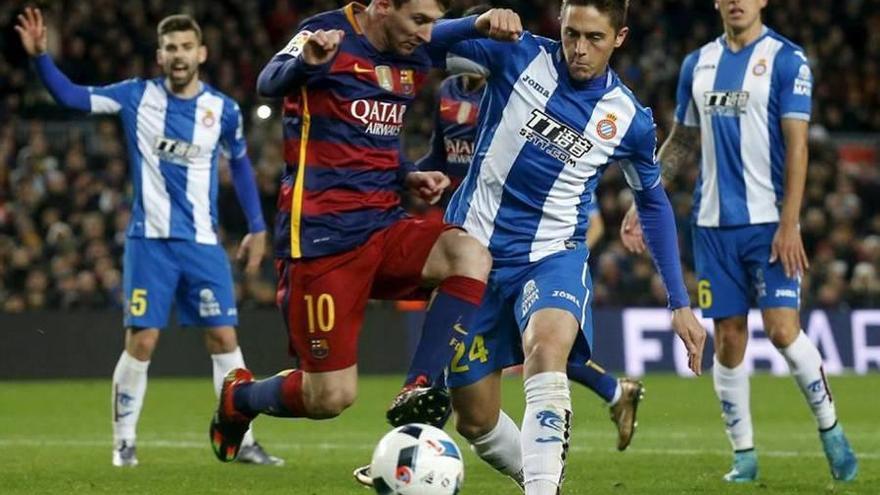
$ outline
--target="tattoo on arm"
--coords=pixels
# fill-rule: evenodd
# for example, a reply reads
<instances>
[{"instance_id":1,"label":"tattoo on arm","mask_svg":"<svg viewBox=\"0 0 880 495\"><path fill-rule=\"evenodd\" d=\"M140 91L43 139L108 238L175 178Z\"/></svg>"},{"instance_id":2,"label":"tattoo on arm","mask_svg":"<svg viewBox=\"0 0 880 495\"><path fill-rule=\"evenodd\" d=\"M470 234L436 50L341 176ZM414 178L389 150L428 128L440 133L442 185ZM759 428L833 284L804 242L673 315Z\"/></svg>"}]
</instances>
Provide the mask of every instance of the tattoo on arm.
<instances>
[{"instance_id":1,"label":"tattoo on arm","mask_svg":"<svg viewBox=\"0 0 880 495\"><path fill-rule=\"evenodd\" d=\"M662 146L659 151L659 159L662 165L662 170L661 172L664 182L668 183L674 180L680 168L687 166L697 161L701 149L700 138L700 129L697 127L687 127L679 124L675 124L669 136Z\"/></svg>"}]
</instances>

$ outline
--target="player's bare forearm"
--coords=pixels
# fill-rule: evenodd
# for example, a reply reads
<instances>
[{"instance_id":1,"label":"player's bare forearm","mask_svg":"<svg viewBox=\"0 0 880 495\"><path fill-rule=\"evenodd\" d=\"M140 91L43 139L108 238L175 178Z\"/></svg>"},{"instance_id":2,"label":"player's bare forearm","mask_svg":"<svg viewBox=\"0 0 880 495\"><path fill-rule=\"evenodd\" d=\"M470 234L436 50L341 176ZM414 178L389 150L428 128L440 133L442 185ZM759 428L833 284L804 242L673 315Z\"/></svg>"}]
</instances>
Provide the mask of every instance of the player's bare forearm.
<instances>
[{"instance_id":1,"label":"player's bare forearm","mask_svg":"<svg viewBox=\"0 0 880 495\"><path fill-rule=\"evenodd\" d=\"M784 196L780 223L789 226L794 226L798 224L803 198L807 173L808 157L808 133L809 123L803 120L793 119L782 119L782 129L786 147Z\"/></svg>"},{"instance_id":2,"label":"player's bare forearm","mask_svg":"<svg viewBox=\"0 0 880 495\"><path fill-rule=\"evenodd\" d=\"M659 150L658 157L662 165L662 176L664 183L668 183L675 178L679 170L696 162L700 152L700 129L696 127L689 127L675 123L668 137Z\"/></svg>"}]
</instances>

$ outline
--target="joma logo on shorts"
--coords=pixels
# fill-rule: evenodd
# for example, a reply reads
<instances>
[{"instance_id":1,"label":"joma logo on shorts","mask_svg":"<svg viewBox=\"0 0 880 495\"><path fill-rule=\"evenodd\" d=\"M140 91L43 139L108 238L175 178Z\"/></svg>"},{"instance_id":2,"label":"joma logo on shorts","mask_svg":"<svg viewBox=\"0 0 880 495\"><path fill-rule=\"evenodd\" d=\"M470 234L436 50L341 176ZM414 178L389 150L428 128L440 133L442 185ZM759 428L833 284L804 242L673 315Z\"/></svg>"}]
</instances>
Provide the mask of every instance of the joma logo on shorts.
<instances>
[{"instance_id":1,"label":"joma logo on shorts","mask_svg":"<svg viewBox=\"0 0 880 495\"><path fill-rule=\"evenodd\" d=\"M565 299L570 301L579 306L580 306L579 300L573 295L567 292L559 290L554 290L551 297L557 297Z\"/></svg>"},{"instance_id":2,"label":"joma logo on shorts","mask_svg":"<svg viewBox=\"0 0 880 495\"><path fill-rule=\"evenodd\" d=\"M796 290L788 289L777 289L775 292L775 297L780 298L798 298L798 294Z\"/></svg>"}]
</instances>

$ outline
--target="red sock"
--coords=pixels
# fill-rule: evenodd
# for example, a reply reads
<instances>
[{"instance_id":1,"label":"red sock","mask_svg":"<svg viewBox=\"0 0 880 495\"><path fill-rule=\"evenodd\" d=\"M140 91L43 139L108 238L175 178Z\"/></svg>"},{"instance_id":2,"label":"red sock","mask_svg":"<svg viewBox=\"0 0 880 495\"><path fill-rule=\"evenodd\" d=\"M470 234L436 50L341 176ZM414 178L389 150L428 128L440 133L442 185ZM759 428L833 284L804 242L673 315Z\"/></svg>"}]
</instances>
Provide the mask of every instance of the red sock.
<instances>
[{"instance_id":1,"label":"red sock","mask_svg":"<svg viewBox=\"0 0 880 495\"><path fill-rule=\"evenodd\" d=\"M303 370L292 370L283 380L281 387L281 402L290 414L288 417L307 417L306 411L303 398Z\"/></svg>"}]
</instances>

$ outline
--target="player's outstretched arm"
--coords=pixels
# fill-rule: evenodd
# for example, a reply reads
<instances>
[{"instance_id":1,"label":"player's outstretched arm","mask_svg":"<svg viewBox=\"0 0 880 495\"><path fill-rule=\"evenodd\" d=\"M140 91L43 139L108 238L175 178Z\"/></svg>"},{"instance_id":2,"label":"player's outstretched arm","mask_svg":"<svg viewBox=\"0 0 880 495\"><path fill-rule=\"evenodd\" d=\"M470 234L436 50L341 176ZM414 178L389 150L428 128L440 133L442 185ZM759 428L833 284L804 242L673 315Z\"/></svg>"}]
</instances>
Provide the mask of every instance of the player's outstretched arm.
<instances>
[{"instance_id":1,"label":"player's outstretched arm","mask_svg":"<svg viewBox=\"0 0 880 495\"><path fill-rule=\"evenodd\" d=\"M57 67L47 52L47 32L40 9L29 7L18 17L18 24L14 27L21 39L24 49L33 60L38 76L56 101L61 105L66 107L84 111L91 111L90 94L86 87L73 84Z\"/></svg>"},{"instance_id":2,"label":"player's outstretched arm","mask_svg":"<svg viewBox=\"0 0 880 495\"><path fill-rule=\"evenodd\" d=\"M259 75L257 83L257 90L260 95L266 97L280 97L285 96L305 83L309 75L321 73L336 56L345 33L341 30L317 30L312 32L304 28L289 42L288 46L273 57Z\"/></svg>"},{"instance_id":3,"label":"player's outstretched arm","mask_svg":"<svg viewBox=\"0 0 880 495\"><path fill-rule=\"evenodd\" d=\"M697 162L701 150L700 139L700 131L698 127L691 127L678 123L674 124L669 136L659 150L658 157L661 164L661 174L663 181L667 184L674 180L679 170ZM633 204L627 212L621 224L620 233L622 242L625 248L633 253L643 253L646 248L642 228L635 204Z\"/></svg>"},{"instance_id":4,"label":"player's outstretched arm","mask_svg":"<svg viewBox=\"0 0 880 495\"><path fill-rule=\"evenodd\" d=\"M433 28L431 42L426 46L435 65L444 68L447 64L447 55L455 55L468 59L472 58L460 53L454 53L453 47L459 47L469 41L490 39L503 45L507 42L514 42L518 41L523 32L521 20L517 13L508 9L492 9L478 16L471 16L458 19L438 21ZM486 66L490 65L477 56L481 65ZM453 74L464 70L452 70ZM484 71L476 71L482 74L487 75ZM464 49L465 54L472 50ZM475 72L472 68L469 72Z\"/></svg>"},{"instance_id":5,"label":"player's outstretched arm","mask_svg":"<svg viewBox=\"0 0 880 495\"><path fill-rule=\"evenodd\" d=\"M689 358L689 367L695 374L700 375L703 354L706 337L706 331L699 323L692 311L683 278L674 214L664 189L659 183L653 187L635 191L635 203L642 220L646 243L668 292L668 307L673 311L672 328L685 345Z\"/></svg>"}]
</instances>

